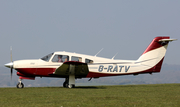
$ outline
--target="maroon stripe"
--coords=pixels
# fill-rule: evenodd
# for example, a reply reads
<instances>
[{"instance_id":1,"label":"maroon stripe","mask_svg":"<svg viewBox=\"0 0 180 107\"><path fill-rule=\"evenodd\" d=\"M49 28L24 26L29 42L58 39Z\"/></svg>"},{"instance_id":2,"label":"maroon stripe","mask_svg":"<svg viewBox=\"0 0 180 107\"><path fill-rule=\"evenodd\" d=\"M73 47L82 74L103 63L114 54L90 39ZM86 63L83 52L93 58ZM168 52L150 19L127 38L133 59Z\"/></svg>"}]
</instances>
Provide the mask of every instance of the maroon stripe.
<instances>
[{"instance_id":1,"label":"maroon stripe","mask_svg":"<svg viewBox=\"0 0 180 107\"><path fill-rule=\"evenodd\" d=\"M19 69L15 69L19 72L17 75L19 74L23 74L25 76L49 76L49 74L54 72L56 69L57 68L17 68Z\"/></svg>"},{"instance_id":2,"label":"maroon stripe","mask_svg":"<svg viewBox=\"0 0 180 107\"><path fill-rule=\"evenodd\" d=\"M31 80L35 80L35 77L26 77L20 76L19 79L26 79Z\"/></svg>"},{"instance_id":3,"label":"maroon stripe","mask_svg":"<svg viewBox=\"0 0 180 107\"><path fill-rule=\"evenodd\" d=\"M171 37L157 37L153 39L153 40L143 53L144 54L152 50L162 47L162 46L158 41L162 39L169 39Z\"/></svg>"}]
</instances>

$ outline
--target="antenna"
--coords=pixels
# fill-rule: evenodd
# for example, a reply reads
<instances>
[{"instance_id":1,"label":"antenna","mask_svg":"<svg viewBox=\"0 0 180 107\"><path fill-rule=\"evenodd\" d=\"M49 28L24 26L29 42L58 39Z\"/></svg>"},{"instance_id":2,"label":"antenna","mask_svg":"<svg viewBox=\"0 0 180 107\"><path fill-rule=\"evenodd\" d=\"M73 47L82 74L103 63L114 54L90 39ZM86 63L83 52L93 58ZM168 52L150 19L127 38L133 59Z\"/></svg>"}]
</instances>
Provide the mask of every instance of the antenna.
<instances>
[{"instance_id":1,"label":"antenna","mask_svg":"<svg viewBox=\"0 0 180 107\"><path fill-rule=\"evenodd\" d=\"M114 59L115 57L118 53L118 52L111 58Z\"/></svg>"},{"instance_id":2,"label":"antenna","mask_svg":"<svg viewBox=\"0 0 180 107\"><path fill-rule=\"evenodd\" d=\"M103 48L94 56L96 56L105 48Z\"/></svg>"}]
</instances>

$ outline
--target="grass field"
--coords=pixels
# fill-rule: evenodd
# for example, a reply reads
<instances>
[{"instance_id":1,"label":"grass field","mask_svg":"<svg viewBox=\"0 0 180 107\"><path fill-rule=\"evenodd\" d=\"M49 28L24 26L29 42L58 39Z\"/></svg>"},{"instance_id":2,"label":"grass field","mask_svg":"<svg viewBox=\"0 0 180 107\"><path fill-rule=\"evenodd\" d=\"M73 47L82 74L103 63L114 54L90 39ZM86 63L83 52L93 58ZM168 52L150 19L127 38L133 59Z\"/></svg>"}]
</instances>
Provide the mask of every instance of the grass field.
<instances>
[{"instance_id":1,"label":"grass field","mask_svg":"<svg viewBox=\"0 0 180 107\"><path fill-rule=\"evenodd\" d=\"M109 86L95 86L77 87L73 89L69 89L60 87L35 87L29 88L31 87L25 87L24 89L8 88L0 88L0 103L1 107L13 106L22 107L32 106L39 107L48 107L52 106L63 107L97 107L131 107L180 107L180 84L159 84L155 85L131 85Z\"/></svg>"}]
</instances>

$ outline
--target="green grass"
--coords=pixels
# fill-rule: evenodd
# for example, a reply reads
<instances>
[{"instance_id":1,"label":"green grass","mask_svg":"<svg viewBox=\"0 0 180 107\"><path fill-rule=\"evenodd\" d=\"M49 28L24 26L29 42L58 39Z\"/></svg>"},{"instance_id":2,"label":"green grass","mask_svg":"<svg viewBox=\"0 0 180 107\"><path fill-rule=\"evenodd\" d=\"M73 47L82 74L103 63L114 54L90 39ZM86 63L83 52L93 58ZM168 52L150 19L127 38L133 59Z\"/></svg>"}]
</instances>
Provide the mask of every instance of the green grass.
<instances>
[{"instance_id":1,"label":"green grass","mask_svg":"<svg viewBox=\"0 0 180 107\"><path fill-rule=\"evenodd\" d=\"M7 107L11 106L24 107L28 106L45 107L53 106L62 107L95 107L147 107L180 107L180 84L158 84L156 85L131 85L109 86L93 86L77 87L73 89L69 89L60 87L35 87L29 88L25 87L24 89L8 88L0 88L0 103L1 107Z\"/></svg>"}]
</instances>

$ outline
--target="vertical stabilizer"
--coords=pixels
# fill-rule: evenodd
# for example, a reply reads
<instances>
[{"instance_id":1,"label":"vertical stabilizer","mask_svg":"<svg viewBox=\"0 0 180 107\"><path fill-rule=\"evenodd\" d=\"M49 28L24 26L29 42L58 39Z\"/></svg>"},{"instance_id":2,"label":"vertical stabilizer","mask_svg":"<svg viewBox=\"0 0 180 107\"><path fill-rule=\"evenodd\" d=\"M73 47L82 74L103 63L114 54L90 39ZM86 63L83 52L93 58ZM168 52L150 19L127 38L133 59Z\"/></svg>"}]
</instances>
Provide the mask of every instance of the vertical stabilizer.
<instances>
[{"instance_id":1,"label":"vertical stabilizer","mask_svg":"<svg viewBox=\"0 0 180 107\"><path fill-rule=\"evenodd\" d=\"M170 39L170 37L157 37L153 39L153 40L143 53L139 58L137 61L139 63L144 66L148 66L152 69L149 69L150 71L155 72L160 72L164 57L165 57L165 55L167 48L169 42L174 40L176 39Z\"/></svg>"}]
</instances>

